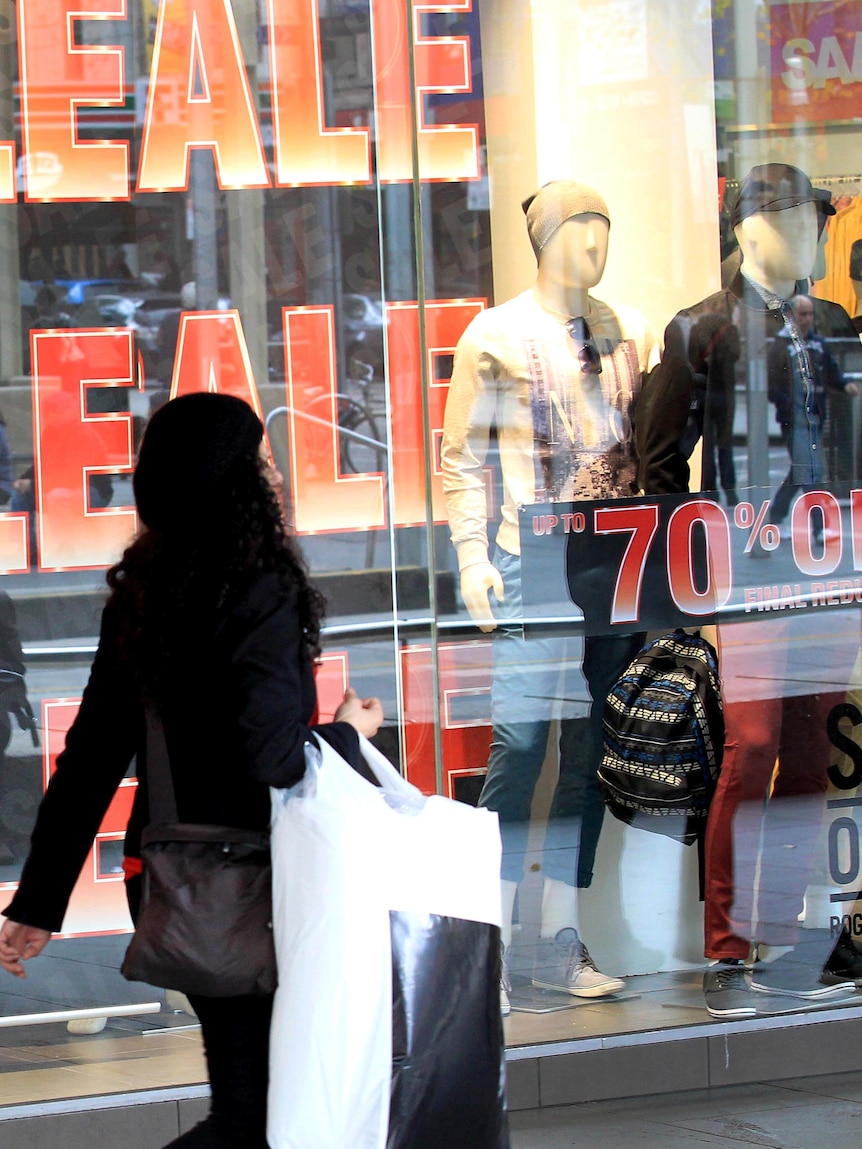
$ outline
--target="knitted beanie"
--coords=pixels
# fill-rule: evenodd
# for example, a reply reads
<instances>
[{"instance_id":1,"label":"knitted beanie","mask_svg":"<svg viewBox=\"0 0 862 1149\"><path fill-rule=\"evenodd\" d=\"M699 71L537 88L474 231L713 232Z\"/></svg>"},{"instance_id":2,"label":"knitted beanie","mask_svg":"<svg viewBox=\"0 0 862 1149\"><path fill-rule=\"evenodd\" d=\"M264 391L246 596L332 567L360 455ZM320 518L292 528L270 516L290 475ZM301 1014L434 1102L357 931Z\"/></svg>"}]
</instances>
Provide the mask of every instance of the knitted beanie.
<instances>
[{"instance_id":1,"label":"knitted beanie","mask_svg":"<svg viewBox=\"0 0 862 1149\"><path fill-rule=\"evenodd\" d=\"M255 455L263 435L262 423L248 404L234 396L197 391L171 400L153 414L145 431L133 479L134 494L140 518L147 527L158 530L191 529L217 505L226 480L235 462Z\"/></svg>"},{"instance_id":2,"label":"knitted beanie","mask_svg":"<svg viewBox=\"0 0 862 1149\"><path fill-rule=\"evenodd\" d=\"M552 236L567 219L581 214L592 213L600 215L610 222L609 210L603 197L594 189L584 184L567 180L557 180L546 184L521 204L526 216L529 238L537 258Z\"/></svg>"}]
</instances>

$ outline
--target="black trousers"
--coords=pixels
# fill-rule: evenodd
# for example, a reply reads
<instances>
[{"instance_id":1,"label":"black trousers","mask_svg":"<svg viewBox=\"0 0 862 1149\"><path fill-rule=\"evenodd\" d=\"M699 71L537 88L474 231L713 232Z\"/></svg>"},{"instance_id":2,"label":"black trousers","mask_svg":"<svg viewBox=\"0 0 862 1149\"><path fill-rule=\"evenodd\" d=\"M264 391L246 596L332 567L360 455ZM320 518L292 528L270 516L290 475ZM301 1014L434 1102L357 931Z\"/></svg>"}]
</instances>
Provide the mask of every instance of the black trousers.
<instances>
[{"instance_id":1,"label":"black trousers","mask_svg":"<svg viewBox=\"0 0 862 1149\"><path fill-rule=\"evenodd\" d=\"M200 1022L211 1090L211 1111L207 1118L170 1143L165 1149L267 1149L266 1135L269 1041L269 1033L273 999L272 995L215 998L192 995L189 1000ZM126 882L126 891L133 923L137 918L141 894L141 878L137 875Z\"/></svg>"},{"instance_id":2,"label":"black trousers","mask_svg":"<svg viewBox=\"0 0 862 1149\"><path fill-rule=\"evenodd\" d=\"M190 1001L201 1023L212 1099L210 1116L169 1144L165 1149L266 1149L266 1110L268 1075L269 1031L273 997L206 998L192 995Z\"/></svg>"}]
</instances>

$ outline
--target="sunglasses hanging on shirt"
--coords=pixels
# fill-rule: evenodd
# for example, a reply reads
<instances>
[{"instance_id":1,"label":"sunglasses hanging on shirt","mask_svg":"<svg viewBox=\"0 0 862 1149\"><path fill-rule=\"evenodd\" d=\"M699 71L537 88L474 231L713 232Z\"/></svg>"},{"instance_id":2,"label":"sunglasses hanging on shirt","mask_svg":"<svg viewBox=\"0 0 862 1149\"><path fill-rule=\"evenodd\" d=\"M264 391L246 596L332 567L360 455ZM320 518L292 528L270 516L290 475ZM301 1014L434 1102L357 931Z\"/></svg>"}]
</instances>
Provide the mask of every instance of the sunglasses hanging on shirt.
<instances>
[{"instance_id":1,"label":"sunglasses hanging on shirt","mask_svg":"<svg viewBox=\"0 0 862 1149\"><path fill-rule=\"evenodd\" d=\"M586 319L582 317L576 317L569 320L566 324L567 331L574 343L576 349L575 353L582 373L590 375L599 375L602 371L601 357Z\"/></svg>"}]
</instances>

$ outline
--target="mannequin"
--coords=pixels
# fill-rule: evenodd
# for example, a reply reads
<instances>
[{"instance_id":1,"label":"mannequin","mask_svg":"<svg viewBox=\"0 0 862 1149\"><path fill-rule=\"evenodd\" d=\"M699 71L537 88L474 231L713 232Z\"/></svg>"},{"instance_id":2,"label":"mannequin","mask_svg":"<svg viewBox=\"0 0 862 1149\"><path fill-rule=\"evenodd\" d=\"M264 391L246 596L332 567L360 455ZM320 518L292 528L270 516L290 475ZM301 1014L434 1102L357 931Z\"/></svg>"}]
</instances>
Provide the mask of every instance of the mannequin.
<instances>
[{"instance_id":1,"label":"mannequin","mask_svg":"<svg viewBox=\"0 0 862 1149\"><path fill-rule=\"evenodd\" d=\"M816 1001L852 990L862 961L846 937L837 946L797 927L823 818L829 752L825 717L844 696L834 685L850 681L855 652L839 639L848 622L836 614L830 639L830 670L823 688L817 691L817 673L804 642L804 621L795 619L719 625L718 640L725 706L726 740L722 770L710 810L706 832L705 953L716 962L703 976L707 1011L718 1017L752 1017L757 1011L757 992ZM756 166L742 182L731 214L741 256L740 269L726 288L682 314L690 322L702 314L719 311L737 324L750 379L762 378L771 350L782 331L792 340L793 352L777 362L770 385L788 395L807 483L815 485L827 480L820 421L815 405L811 362L798 353L803 338L788 301L812 273L818 252L819 217L835 214L827 192L813 188L806 174L789 164ZM679 369L679 316L666 330L666 373ZM645 486L651 494L668 468L653 468L645 461ZM753 944L761 961L756 961L750 984L744 968ZM715 384L707 370L705 407ZM799 683L807 683L816 693L798 694Z\"/></svg>"},{"instance_id":2,"label":"mannequin","mask_svg":"<svg viewBox=\"0 0 862 1149\"><path fill-rule=\"evenodd\" d=\"M608 249L611 216L604 200L594 189L573 181L553 181L524 203L528 232L537 260L537 279L530 290L475 317L456 348L444 429L442 461L449 525L458 557L463 601L480 631L494 633L492 704L493 737L487 776L479 803L499 812L504 843L502 882L504 947L509 946L513 905L523 870L531 802L546 751L552 718L560 718L559 774L544 845L541 935L533 971L533 984L579 996L600 997L623 989L622 980L598 972L578 935L578 890L589 885L604 806L595 775L601 747L601 712L606 693L640 646L640 636L524 640L521 629L519 506L539 502L632 495L636 476L630 414L643 374L657 359L656 337L639 311L606 305L589 294L602 278ZM497 432L504 497L493 550L489 549L484 469L493 427Z\"/></svg>"}]
</instances>

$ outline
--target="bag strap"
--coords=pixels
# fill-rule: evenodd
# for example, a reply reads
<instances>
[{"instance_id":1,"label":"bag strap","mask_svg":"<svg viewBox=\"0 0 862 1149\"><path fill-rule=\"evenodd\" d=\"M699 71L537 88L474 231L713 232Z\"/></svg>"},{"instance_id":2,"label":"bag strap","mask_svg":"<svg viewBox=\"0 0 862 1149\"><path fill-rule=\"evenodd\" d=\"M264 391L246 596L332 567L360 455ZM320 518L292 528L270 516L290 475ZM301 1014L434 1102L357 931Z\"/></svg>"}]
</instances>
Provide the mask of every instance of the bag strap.
<instances>
[{"instance_id":1,"label":"bag strap","mask_svg":"<svg viewBox=\"0 0 862 1149\"><path fill-rule=\"evenodd\" d=\"M147 705L145 709L146 719L146 755L149 813L149 822L156 824L169 824L178 822L178 812L163 724L159 713L153 705Z\"/></svg>"}]
</instances>

